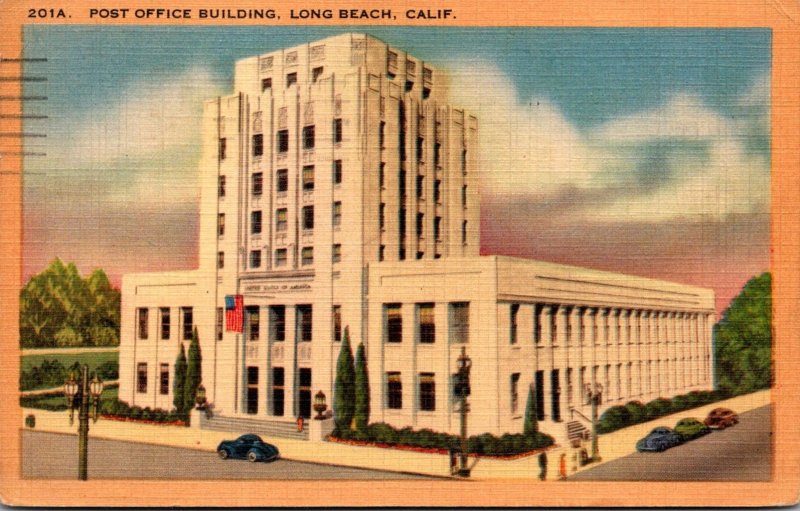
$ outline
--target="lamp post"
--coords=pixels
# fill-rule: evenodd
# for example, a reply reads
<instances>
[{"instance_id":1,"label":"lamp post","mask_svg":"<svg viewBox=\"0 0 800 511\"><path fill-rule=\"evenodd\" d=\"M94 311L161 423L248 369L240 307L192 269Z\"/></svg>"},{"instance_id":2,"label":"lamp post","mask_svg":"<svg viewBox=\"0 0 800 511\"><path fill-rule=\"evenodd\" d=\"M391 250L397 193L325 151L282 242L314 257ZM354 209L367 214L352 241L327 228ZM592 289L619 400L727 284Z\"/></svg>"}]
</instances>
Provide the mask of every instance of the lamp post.
<instances>
[{"instance_id":1,"label":"lamp post","mask_svg":"<svg viewBox=\"0 0 800 511\"><path fill-rule=\"evenodd\" d=\"M585 392L587 399L592 404L592 461L595 462L601 461L598 443L598 407L602 402L603 385L595 383L593 387L589 382L585 386Z\"/></svg>"},{"instance_id":2,"label":"lamp post","mask_svg":"<svg viewBox=\"0 0 800 511\"><path fill-rule=\"evenodd\" d=\"M88 373L88 366L84 365L82 370L81 383L76 382L72 373L64 385L64 391L70 413L69 417L70 425L74 423L74 409L78 407L79 428L79 457L78 480L88 480L88 438L90 411L90 400L91 402L91 417L94 423L98 418L99 399L103 389L103 382L95 375L90 383Z\"/></svg>"},{"instance_id":3,"label":"lamp post","mask_svg":"<svg viewBox=\"0 0 800 511\"><path fill-rule=\"evenodd\" d=\"M314 420L324 420L325 418L324 413L327 408L326 399L324 392L320 390L314 397L314 402L313 409L318 413Z\"/></svg>"},{"instance_id":4,"label":"lamp post","mask_svg":"<svg viewBox=\"0 0 800 511\"><path fill-rule=\"evenodd\" d=\"M455 389L456 395L461 401L460 411L461 427L461 432L460 467L458 471L459 476L466 477L470 477L470 470L467 466L467 450L468 446L467 437L467 414L469 410L469 406L467 402L467 397L470 393L470 384L469 375L472 362L470 358L466 355L466 348L462 347L461 353L457 360L458 371Z\"/></svg>"}]
</instances>

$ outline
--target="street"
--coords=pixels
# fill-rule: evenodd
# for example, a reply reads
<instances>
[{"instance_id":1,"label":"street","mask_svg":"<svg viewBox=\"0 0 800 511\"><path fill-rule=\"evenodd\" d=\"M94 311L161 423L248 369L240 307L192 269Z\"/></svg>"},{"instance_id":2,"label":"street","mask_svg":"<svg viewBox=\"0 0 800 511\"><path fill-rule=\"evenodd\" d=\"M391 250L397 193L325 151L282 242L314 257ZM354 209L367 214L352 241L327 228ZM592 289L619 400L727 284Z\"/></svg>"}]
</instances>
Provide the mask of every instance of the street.
<instances>
[{"instance_id":1,"label":"street","mask_svg":"<svg viewBox=\"0 0 800 511\"><path fill-rule=\"evenodd\" d=\"M740 414L740 423L727 429L714 431L710 434L660 453L635 453L578 473L568 480L672 481L769 481L771 477L771 428L770 405Z\"/></svg>"},{"instance_id":2,"label":"street","mask_svg":"<svg viewBox=\"0 0 800 511\"><path fill-rule=\"evenodd\" d=\"M269 463L250 463L245 460L220 460L214 452L91 438L89 444L88 479L272 479L289 480L322 479L377 480L386 479L427 479L425 476L292 461L282 459ZM23 430L22 435L22 478L73 479L77 477L78 442L77 436Z\"/></svg>"}]
</instances>

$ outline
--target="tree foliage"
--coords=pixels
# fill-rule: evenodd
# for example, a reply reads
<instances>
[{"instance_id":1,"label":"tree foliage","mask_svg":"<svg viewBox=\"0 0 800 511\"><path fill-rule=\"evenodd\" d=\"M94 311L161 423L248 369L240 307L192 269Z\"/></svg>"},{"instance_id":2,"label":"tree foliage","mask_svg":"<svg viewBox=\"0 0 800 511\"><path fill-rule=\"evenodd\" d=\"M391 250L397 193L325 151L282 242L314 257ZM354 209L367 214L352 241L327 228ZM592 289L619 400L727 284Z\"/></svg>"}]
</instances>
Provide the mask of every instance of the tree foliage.
<instances>
[{"instance_id":1,"label":"tree foliage","mask_svg":"<svg viewBox=\"0 0 800 511\"><path fill-rule=\"evenodd\" d=\"M337 363L336 375L334 389L334 400L333 405L334 419L336 427L339 431L346 431L350 429L355 411L355 377L354 360L351 348L349 336L349 328L346 326Z\"/></svg>"},{"instance_id":2,"label":"tree foliage","mask_svg":"<svg viewBox=\"0 0 800 511\"><path fill-rule=\"evenodd\" d=\"M119 345L120 308L120 292L112 287L104 271L97 268L88 278L82 278L73 262L65 265L58 257L45 270L31 278L20 293L20 337L22 347L99 346Z\"/></svg>"},{"instance_id":3,"label":"tree foliage","mask_svg":"<svg viewBox=\"0 0 800 511\"><path fill-rule=\"evenodd\" d=\"M537 406L533 384L529 388L524 418L523 433L526 435L534 435L538 433Z\"/></svg>"},{"instance_id":4,"label":"tree foliage","mask_svg":"<svg viewBox=\"0 0 800 511\"><path fill-rule=\"evenodd\" d=\"M184 392L184 412L189 412L194 406L197 390L202 380L202 359L197 328L195 327L193 331L191 342L188 349L186 374Z\"/></svg>"},{"instance_id":5,"label":"tree foliage","mask_svg":"<svg viewBox=\"0 0 800 511\"><path fill-rule=\"evenodd\" d=\"M722 318L714 328L715 371L717 389L731 395L737 395L769 387L771 379L771 309L771 274L767 272L750 279L724 312Z\"/></svg>"},{"instance_id":6,"label":"tree foliage","mask_svg":"<svg viewBox=\"0 0 800 511\"><path fill-rule=\"evenodd\" d=\"M367 368L367 363L363 343L360 343L357 349L355 360L355 397L354 414L356 430L361 431L365 431L369 423L370 407L370 392Z\"/></svg>"},{"instance_id":7,"label":"tree foliage","mask_svg":"<svg viewBox=\"0 0 800 511\"><path fill-rule=\"evenodd\" d=\"M184 402L187 366L187 361L184 349L182 343L179 343L179 351L174 368L173 393L173 403L178 413L181 414L185 413L184 406L185 406Z\"/></svg>"}]
</instances>

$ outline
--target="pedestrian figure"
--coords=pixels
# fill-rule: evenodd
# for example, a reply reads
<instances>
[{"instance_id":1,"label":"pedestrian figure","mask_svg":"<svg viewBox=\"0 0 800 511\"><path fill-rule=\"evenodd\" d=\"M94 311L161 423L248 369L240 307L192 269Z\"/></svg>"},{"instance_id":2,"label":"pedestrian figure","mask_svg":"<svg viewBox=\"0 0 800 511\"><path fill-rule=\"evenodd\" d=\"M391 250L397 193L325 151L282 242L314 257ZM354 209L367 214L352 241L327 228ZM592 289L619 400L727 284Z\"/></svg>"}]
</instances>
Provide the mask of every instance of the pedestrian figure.
<instances>
[{"instance_id":1,"label":"pedestrian figure","mask_svg":"<svg viewBox=\"0 0 800 511\"><path fill-rule=\"evenodd\" d=\"M566 458L566 454L562 454L560 458L559 467L559 474L561 480L566 479L567 475Z\"/></svg>"},{"instance_id":2,"label":"pedestrian figure","mask_svg":"<svg viewBox=\"0 0 800 511\"><path fill-rule=\"evenodd\" d=\"M547 456L545 452L539 454L538 460L540 468L540 472L539 477L541 481L546 481L547 463Z\"/></svg>"}]
</instances>

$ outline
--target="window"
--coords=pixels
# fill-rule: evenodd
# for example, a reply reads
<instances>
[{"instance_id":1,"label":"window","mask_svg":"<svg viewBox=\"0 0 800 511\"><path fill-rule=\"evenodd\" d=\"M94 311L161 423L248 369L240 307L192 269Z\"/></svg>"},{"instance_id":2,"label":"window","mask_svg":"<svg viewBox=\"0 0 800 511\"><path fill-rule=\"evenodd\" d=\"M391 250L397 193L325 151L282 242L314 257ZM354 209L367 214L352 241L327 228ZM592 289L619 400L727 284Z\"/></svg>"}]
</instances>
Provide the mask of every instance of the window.
<instances>
[{"instance_id":1,"label":"window","mask_svg":"<svg viewBox=\"0 0 800 511\"><path fill-rule=\"evenodd\" d=\"M218 146L219 154L219 159L222 160L226 159L226 150L227 146L226 142L226 138L220 138L219 141L219 148Z\"/></svg>"},{"instance_id":2,"label":"window","mask_svg":"<svg viewBox=\"0 0 800 511\"><path fill-rule=\"evenodd\" d=\"M543 421L545 417L545 406L544 383L544 371L538 370L535 374L535 392L536 406L537 420Z\"/></svg>"},{"instance_id":3,"label":"window","mask_svg":"<svg viewBox=\"0 0 800 511\"><path fill-rule=\"evenodd\" d=\"M286 76L286 86L287 88L297 83L297 74L298 73L294 72L292 73L288 73Z\"/></svg>"},{"instance_id":4,"label":"window","mask_svg":"<svg viewBox=\"0 0 800 511\"><path fill-rule=\"evenodd\" d=\"M441 239L441 222L442 218L438 216L437 215L434 219L434 238L437 242L442 240Z\"/></svg>"},{"instance_id":5,"label":"window","mask_svg":"<svg viewBox=\"0 0 800 511\"><path fill-rule=\"evenodd\" d=\"M437 168L441 166L441 144L437 141L434 145L434 164Z\"/></svg>"},{"instance_id":6,"label":"window","mask_svg":"<svg viewBox=\"0 0 800 511\"><path fill-rule=\"evenodd\" d=\"M435 411L436 407L435 390L435 373L420 373L419 378L419 395L420 399L419 404L419 409L423 411Z\"/></svg>"},{"instance_id":7,"label":"window","mask_svg":"<svg viewBox=\"0 0 800 511\"><path fill-rule=\"evenodd\" d=\"M170 339L171 320L170 317L170 309L166 307L160 309L160 336L162 340L166 340Z\"/></svg>"},{"instance_id":8,"label":"window","mask_svg":"<svg viewBox=\"0 0 800 511\"><path fill-rule=\"evenodd\" d=\"M252 193L254 196L258 196L262 195L263 191L263 172L258 172L253 174L252 179Z\"/></svg>"},{"instance_id":9,"label":"window","mask_svg":"<svg viewBox=\"0 0 800 511\"><path fill-rule=\"evenodd\" d=\"M343 128L342 119L338 118L333 120L333 141L337 144L343 142Z\"/></svg>"},{"instance_id":10,"label":"window","mask_svg":"<svg viewBox=\"0 0 800 511\"><path fill-rule=\"evenodd\" d=\"M313 149L315 146L315 127L313 125L304 127L302 131L303 149Z\"/></svg>"},{"instance_id":11,"label":"window","mask_svg":"<svg viewBox=\"0 0 800 511\"><path fill-rule=\"evenodd\" d=\"M398 173L398 188L400 199L403 203L406 198L406 172L402 168Z\"/></svg>"},{"instance_id":12,"label":"window","mask_svg":"<svg viewBox=\"0 0 800 511\"><path fill-rule=\"evenodd\" d=\"M281 208L276 211L276 232L283 232L287 230L288 222L287 218L288 216L288 210L285 208Z\"/></svg>"},{"instance_id":13,"label":"window","mask_svg":"<svg viewBox=\"0 0 800 511\"><path fill-rule=\"evenodd\" d=\"M386 123L382 121L379 126L379 147L382 149L386 148L385 147L385 125Z\"/></svg>"},{"instance_id":14,"label":"window","mask_svg":"<svg viewBox=\"0 0 800 511\"><path fill-rule=\"evenodd\" d=\"M147 369L147 363L137 363L137 393L146 393L147 391L148 378Z\"/></svg>"},{"instance_id":15,"label":"window","mask_svg":"<svg viewBox=\"0 0 800 511\"><path fill-rule=\"evenodd\" d=\"M219 215L218 213L218 236L222 237L225 233L225 215L224 213L220 213Z\"/></svg>"},{"instance_id":16,"label":"window","mask_svg":"<svg viewBox=\"0 0 800 511\"><path fill-rule=\"evenodd\" d=\"M416 181L416 196L419 200L420 199L424 198L424 176L417 176Z\"/></svg>"},{"instance_id":17,"label":"window","mask_svg":"<svg viewBox=\"0 0 800 511\"><path fill-rule=\"evenodd\" d=\"M275 416L284 416L284 393L285 377L284 368L280 367L274 367L272 370L273 374L272 383L273 388L272 413Z\"/></svg>"},{"instance_id":18,"label":"window","mask_svg":"<svg viewBox=\"0 0 800 511\"><path fill-rule=\"evenodd\" d=\"M333 263L337 263L341 261L341 254L342 248L341 244L334 244L332 247L332 261Z\"/></svg>"},{"instance_id":19,"label":"window","mask_svg":"<svg viewBox=\"0 0 800 511\"><path fill-rule=\"evenodd\" d=\"M440 204L441 202L441 189L442 181L440 180L435 180L434 185L434 199L435 203Z\"/></svg>"},{"instance_id":20,"label":"window","mask_svg":"<svg viewBox=\"0 0 800 511\"><path fill-rule=\"evenodd\" d=\"M299 328L298 335L300 342L312 342L312 305L298 305L296 309L298 328Z\"/></svg>"},{"instance_id":21,"label":"window","mask_svg":"<svg viewBox=\"0 0 800 511\"><path fill-rule=\"evenodd\" d=\"M510 407L512 415L516 415L519 410L519 389L518 389L520 377L520 373L512 373L510 380L510 393L511 405Z\"/></svg>"},{"instance_id":22,"label":"window","mask_svg":"<svg viewBox=\"0 0 800 511\"><path fill-rule=\"evenodd\" d=\"M301 211L302 213L302 228L305 230L314 230L314 206L304 206Z\"/></svg>"},{"instance_id":23,"label":"window","mask_svg":"<svg viewBox=\"0 0 800 511\"><path fill-rule=\"evenodd\" d=\"M385 230L385 203L381 203L380 205L379 212L379 227L381 230Z\"/></svg>"},{"instance_id":24,"label":"window","mask_svg":"<svg viewBox=\"0 0 800 511\"><path fill-rule=\"evenodd\" d=\"M149 312L147 308L137 308L138 339L142 339L144 340L148 339L148 312Z\"/></svg>"},{"instance_id":25,"label":"window","mask_svg":"<svg viewBox=\"0 0 800 511\"><path fill-rule=\"evenodd\" d=\"M422 163L424 159L424 138L422 137L418 137L417 140L417 144L416 148L417 152L416 157L418 162Z\"/></svg>"},{"instance_id":26,"label":"window","mask_svg":"<svg viewBox=\"0 0 800 511\"><path fill-rule=\"evenodd\" d=\"M251 211L251 234L260 234L262 231L262 211Z\"/></svg>"},{"instance_id":27,"label":"window","mask_svg":"<svg viewBox=\"0 0 800 511\"><path fill-rule=\"evenodd\" d=\"M385 189L385 162L381 162L379 168L379 186L383 189Z\"/></svg>"},{"instance_id":28,"label":"window","mask_svg":"<svg viewBox=\"0 0 800 511\"><path fill-rule=\"evenodd\" d=\"M342 340L342 328L341 305L334 305L332 308L333 334L333 340L337 342Z\"/></svg>"},{"instance_id":29,"label":"window","mask_svg":"<svg viewBox=\"0 0 800 511\"><path fill-rule=\"evenodd\" d=\"M193 332L193 311L192 307L182 307L182 336L183 340L191 340Z\"/></svg>"},{"instance_id":30,"label":"window","mask_svg":"<svg viewBox=\"0 0 800 511\"><path fill-rule=\"evenodd\" d=\"M402 342L402 315L401 304L386 304L384 307L386 325L385 332L385 338L386 342L394 343L398 343Z\"/></svg>"},{"instance_id":31,"label":"window","mask_svg":"<svg viewBox=\"0 0 800 511\"><path fill-rule=\"evenodd\" d=\"M261 264L261 256L262 254L260 249L258 250L251 250L249 260L250 258L250 268L260 268Z\"/></svg>"},{"instance_id":32,"label":"window","mask_svg":"<svg viewBox=\"0 0 800 511\"><path fill-rule=\"evenodd\" d=\"M316 83L318 79L319 79L323 72L323 67L317 67L312 69L312 82Z\"/></svg>"},{"instance_id":33,"label":"window","mask_svg":"<svg viewBox=\"0 0 800 511\"><path fill-rule=\"evenodd\" d=\"M278 169L276 173L276 190L278 193L287 192L288 190L288 169Z\"/></svg>"},{"instance_id":34,"label":"window","mask_svg":"<svg viewBox=\"0 0 800 511\"><path fill-rule=\"evenodd\" d=\"M160 366L159 391L161 395L169 395L169 364L163 363Z\"/></svg>"},{"instance_id":35,"label":"window","mask_svg":"<svg viewBox=\"0 0 800 511\"><path fill-rule=\"evenodd\" d=\"M386 392L387 398L387 409L402 409L402 389L401 372L386 372L387 382L387 388Z\"/></svg>"},{"instance_id":36,"label":"window","mask_svg":"<svg viewBox=\"0 0 800 511\"><path fill-rule=\"evenodd\" d=\"M511 304L510 309L510 344L517 344L518 340L518 314L520 306L519 304Z\"/></svg>"},{"instance_id":37,"label":"window","mask_svg":"<svg viewBox=\"0 0 800 511\"><path fill-rule=\"evenodd\" d=\"M217 265L218 269L220 269L224 268L224 252L220 251L217 255Z\"/></svg>"},{"instance_id":38,"label":"window","mask_svg":"<svg viewBox=\"0 0 800 511\"><path fill-rule=\"evenodd\" d=\"M247 386L246 393L246 413L251 414L256 414L258 411L258 391L259 371L258 367L252 366L247 366L246 371Z\"/></svg>"},{"instance_id":39,"label":"window","mask_svg":"<svg viewBox=\"0 0 800 511\"><path fill-rule=\"evenodd\" d=\"M384 261L385 257L385 245L380 245L379 250L379 261Z\"/></svg>"},{"instance_id":40,"label":"window","mask_svg":"<svg viewBox=\"0 0 800 511\"><path fill-rule=\"evenodd\" d=\"M260 316L258 307L247 307L245 313L246 311L247 339L251 341L258 341L259 339Z\"/></svg>"},{"instance_id":41,"label":"window","mask_svg":"<svg viewBox=\"0 0 800 511\"><path fill-rule=\"evenodd\" d=\"M413 89L414 82L412 81L408 81L408 79L405 83L405 92L411 92Z\"/></svg>"},{"instance_id":42,"label":"window","mask_svg":"<svg viewBox=\"0 0 800 511\"><path fill-rule=\"evenodd\" d=\"M534 308L534 323L533 328L534 342L538 345L541 341L541 332L542 334L541 322L542 306L537 304Z\"/></svg>"},{"instance_id":43,"label":"window","mask_svg":"<svg viewBox=\"0 0 800 511\"><path fill-rule=\"evenodd\" d=\"M469 340L469 302L454 302L449 305L450 309L450 343L467 343Z\"/></svg>"},{"instance_id":44,"label":"window","mask_svg":"<svg viewBox=\"0 0 800 511\"><path fill-rule=\"evenodd\" d=\"M335 160L333 164L333 180L334 184L342 184L343 172L342 160Z\"/></svg>"},{"instance_id":45,"label":"window","mask_svg":"<svg viewBox=\"0 0 800 511\"><path fill-rule=\"evenodd\" d=\"M215 330L215 337L217 341L223 340L223 334L224 330L223 326L224 310L222 307L216 307Z\"/></svg>"},{"instance_id":46,"label":"window","mask_svg":"<svg viewBox=\"0 0 800 511\"><path fill-rule=\"evenodd\" d=\"M287 248L275 249L275 261L274 263L276 267L282 267L287 265Z\"/></svg>"},{"instance_id":47,"label":"window","mask_svg":"<svg viewBox=\"0 0 800 511\"><path fill-rule=\"evenodd\" d=\"M312 381L312 370L309 368L299 368L298 373L298 404L297 404L299 416L307 419L311 417L312 401L311 395Z\"/></svg>"},{"instance_id":48,"label":"window","mask_svg":"<svg viewBox=\"0 0 800 511\"><path fill-rule=\"evenodd\" d=\"M342 215L342 205L341 201L336 201L333 205L333 216L332 220L334 228L341 225Z\"/></svg>"},{"instance_id":49,"label":"window","mask_svg":"<svg viewBox=\"0 0 800 511\"><path fill-rule=\"evenodd\" d=\"M314 190L314 165L307 165L303 167L302 171L303 185L303 190L307 191Z\"/></svg>"},{"instance_id":50,"label":"window","mask_svg":"<svg viewBox=\"0 0 800 511\"><path fill-rule=\"evenodd\" d=\"M558 324L557 320L558 314L558 307L554 306L550 308L549 318L550 328L550 340L551 344L555 344L558 339Z\"/></svg>"},{"instance_id":51,"label":"window","mask_svg":"<svg viewBox=\"0 0 800 511\"><path fill-rule=\"evenodd\" d=\"M416 233L417 237L423 237L424 229L424 213L417 213L416 222Z\"/></svg>"},{"instance_id":52,"label":"window","mask_svg":"<svg viewBox=\"0 0 800 511\"><path fill-rule=\"evenodd\" d=\"M301 265L305 266L313 264L314 257L313 252L313 247L303 247L301 253Z\"/></svg>"},{"instance_id":53,"label":"window","mask_svg":"<svg viewBox=\"0 0 800 511\"><path fill-rule=\"evenodd\" d=\"M253 157L261 157L263 154L264 145L263 144L263 134L254 134L252 138L252 151Z\"/></svg>"},{"instance_id":54,"label":"window","mask_svg":"<svg viewBox=\"0 0 800 511\"><path fill-rule=\"evenodd\" d=\"M285 341L286 311L285 305L275 305L270 307L270 322L271 340L274 342L281 342Z\"/></svg>"},{"instance_id":55,"label":"window","mask_svg":"<svg viewBox=\"0 0 800 511\"><path fill-rule=\"evenodd\" d=\"M397 52L389 51L387 55L387 66L391 68L396 67L398 64L398 56Z\"/></svg>"},{"instance_id":56,"label":"window","mask_svg":"<svg viewBox=\"0 0 800 511\"><path fill-rule=\"evenodd\" d=\"M226 176L222 175L218 176L218 196L223 198L226 194Z\"/></svg>"},{"instance_id":57,"label":"window","mask_svg":"<svg viewBox=\"0 0 800 511\"><path fill-rule=\"evenodd\" d=\"M263 92L272 88L272 79L270 78L263 78L261 82L262 88L262 92Z\"/></svg>"},{"instance_id":58,"label":"window","mask_svg":"<svg viewBox=\"0 0 800 511\"><path fill-rule=\"evenodd\" d=\"M461 191L461 197L462 207L465 208L467 207L467 185L463 185Z\"/></svg>"},{"instance_id":59,"label":"window","mask_svg":"<svg viewBox=\"0 0 800 511\"><path fill-rule=\"evenodd\" d=\"M287 153L289 149L289 134L288 130L279 130L277 133L277 149L278 153Z\"/></svg>"},{"instance_id":60,"label":"window","mask_svg":"<svg viewBox=\"0 0 800 511\"><path fill-rule=\"evenodd\" d=\"M466 245L467 243L467 227L468 223L466 219L462 221L461 232L461 239L462 245Z\"/></svg>"},{"instance_id":61,"label":"window","mask_svg":"<svg viewBox=\"0 0 800 511\"><path fill-rule=\"evenodd\" d=\"M418 338L420 343L435 343L435 334L434 303L426 303L424 304L418 304L417 308L418 316Z\"/></svg>"},{"instance_id":62,"label":"window","mask_svg":"<svg viewBox=\"0 0 800 511\"><path fill-rule=\"evenodd\" d=\"M416 254L416 259L419 260L423 259L424 257L424 252L422 251L418 251Z\"/></svg>"}]
</instances>

